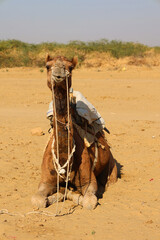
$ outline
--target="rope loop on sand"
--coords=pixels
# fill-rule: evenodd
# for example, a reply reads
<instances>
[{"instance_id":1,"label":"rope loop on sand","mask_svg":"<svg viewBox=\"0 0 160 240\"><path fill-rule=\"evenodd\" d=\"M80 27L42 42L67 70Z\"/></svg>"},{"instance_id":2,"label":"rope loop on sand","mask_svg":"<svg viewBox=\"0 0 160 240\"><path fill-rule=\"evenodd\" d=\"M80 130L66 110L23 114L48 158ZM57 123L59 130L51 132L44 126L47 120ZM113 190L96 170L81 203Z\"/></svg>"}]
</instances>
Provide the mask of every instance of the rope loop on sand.
<instances>
[{"instance_id":1,"label":"rope loop on sand","mask_svg":"<svg viewBox=\"0 0 160 240\"><path fill-rule=\"evenodd\" d=\"M62 216L72 214L75 210L75 208L69 208L67 213L59 215L51 213L52 212L44 211L32 211L22 214L23 213L14 212L10 212L6 209L1 209L0 211L0 215L4 215L3 214L11 216L16 216L25 217L29 215L39 214L40 215L44 215L50 217Z\"/></svg>"}]
</instances>

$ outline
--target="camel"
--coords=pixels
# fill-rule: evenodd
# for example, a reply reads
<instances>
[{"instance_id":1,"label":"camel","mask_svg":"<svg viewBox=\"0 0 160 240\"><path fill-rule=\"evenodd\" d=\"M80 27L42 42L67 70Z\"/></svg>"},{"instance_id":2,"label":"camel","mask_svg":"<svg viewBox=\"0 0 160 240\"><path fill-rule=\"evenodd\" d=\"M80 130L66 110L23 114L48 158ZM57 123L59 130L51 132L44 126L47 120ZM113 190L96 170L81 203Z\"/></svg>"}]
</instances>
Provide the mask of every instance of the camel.
<instances>
[{"instance_id":1,"label":"camel","mask_svg":"<svg viewBox=\"0 0 160 240\"><path fill-rule=\"evenodd\" d=\"M61 201L65 198L73 201L74 203L82 205L85 209L95 209L98 203L98 197L103 193L106 186L108 186L108 182L113 183L117 181L117 167L104 134L103 130L99 131L94 137L95 141L89 146L86 145L84 140L79 133L74 122L75 109L69 103L69 90L72 84L72 71L78 63L77 57L73 57L71 61L64 57L56 57L52 58L48 54L46 58L47 78L47 84L53 95L53 131L45 150L41 167L41 181L40 181L37 193L32 198L32 204L37 207L46 207L57 201Z\"/></svg>"}]
</instances>

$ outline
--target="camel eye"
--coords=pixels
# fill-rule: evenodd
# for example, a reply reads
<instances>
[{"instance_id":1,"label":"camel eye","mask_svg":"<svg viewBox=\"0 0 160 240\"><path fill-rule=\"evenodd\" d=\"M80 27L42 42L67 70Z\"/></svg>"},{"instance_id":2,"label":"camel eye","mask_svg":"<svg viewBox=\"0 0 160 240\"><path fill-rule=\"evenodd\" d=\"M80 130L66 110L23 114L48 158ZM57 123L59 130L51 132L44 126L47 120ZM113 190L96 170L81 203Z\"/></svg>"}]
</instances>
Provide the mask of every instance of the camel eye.
<instances>
[{"instance_id":1,"label":"camel eye","mask_svg":"<svg viewBox=\"0 0 160 240\"><path fill-rule=\"evenodd\" d=\"M71 66L69 67L70 73L73 69L73 66Z\"/></svg>"},{"instance_id":2,"label":"camel eye","mask_svg":"<svg viewBox=\"0 0 160 240\"><path fill-rule=\"evenodd\" d=\"M46 65L46 69L49 70L50 68L50 66L48 65Z\"/></svg>"}]
</instances>

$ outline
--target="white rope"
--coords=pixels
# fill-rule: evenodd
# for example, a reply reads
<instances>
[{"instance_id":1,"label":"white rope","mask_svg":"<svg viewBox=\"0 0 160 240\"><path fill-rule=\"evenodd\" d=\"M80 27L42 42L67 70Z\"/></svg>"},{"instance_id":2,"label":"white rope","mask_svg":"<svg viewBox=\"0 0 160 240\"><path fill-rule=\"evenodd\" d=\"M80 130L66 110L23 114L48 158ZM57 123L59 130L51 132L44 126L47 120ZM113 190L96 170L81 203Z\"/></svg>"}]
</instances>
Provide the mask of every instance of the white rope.
<instances>
[{"instance_id":1,"label":"white rope","mask_svg":"<svg viewBox=\"0 0 160 240\"><path fill-rule=\"evenodd\" d=\"M53 159L56 161L53 161L55 169L57 173L61 178L65 179L65 177L61 175L64 174L65 174L66 170L65 172L65 169L68 165L70 162L71 158L72 158L75 151L76 145L74 144L72 151L69 155L67 160L63 166L60 165L58 159L57 160L54 150L53 146L54 148L55 139L53 139L52 146L52 151Z\"/></svg>"},{"instance_id":2,"label":"white rope","mask_svg":"<svg viewBox=\"0 0 160 240\"><path fill-rule=\"evenodd\" d=\"M56 109L55 98L53 85L53 81L54 79L52 78L51 82L52 84L52 93L54 108L55 124L56 132L57 148L57 157L59 163L59 148L58 137L58 133L57 118ZM58 215L58 202L59 186L59 175L57 175L57 198L56 211L56 215ZM54 150L54 145L53 148ZM51 75L53 76L53 74ZM53 73L53 70L52 71Z\"/></svg>"},{"instance_id":3,"label":"white rope","mask_svg":"<svg viewBox=\"0 0 160 240\"><path fill-rule=\"evenodd\" d=\"M26 213L10 212L6 209L1 209L0 211L0 215L5 214L11 216L16 216L25 217L29 215L35 214L44 215L50 217L56 217L57 215L57 214L54 214L50 212L46 211L31 211ZM67 213L62 215L58 215L59 216L61 216L71 214L74 212L74 208L69 208Z\"/></svg>"},{"instance_id":4,"label":"white rope","mask_svg":"<svg viewBox=\"0 0 160 240\"><path fill-rule=\"evenodd\" d=\"M66 198L68 185L69 175L70 175L71 167L69 172L69 166L70 160L73 155L73 154L75 151L75 143L71 153L70 155L70 111L69 96L68 80L69 73L70 72L66 71L66 76L67 74L66 81L67 97L67 105L68 121L68 153L67 168L66 182L65 191L64 195L63 202L61 209L61 213L64 206L64 203Z\"/></svg>"}]
</instances>

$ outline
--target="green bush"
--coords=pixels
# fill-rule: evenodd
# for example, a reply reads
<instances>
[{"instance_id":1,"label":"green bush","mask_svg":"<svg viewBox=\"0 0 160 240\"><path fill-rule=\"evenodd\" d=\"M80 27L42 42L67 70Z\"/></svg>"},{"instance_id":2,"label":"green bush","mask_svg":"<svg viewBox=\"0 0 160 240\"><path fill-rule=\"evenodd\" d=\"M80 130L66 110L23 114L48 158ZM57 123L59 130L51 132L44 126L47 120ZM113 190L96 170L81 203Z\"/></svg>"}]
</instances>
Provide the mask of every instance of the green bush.
<instances>
[{"instance_id":1,"label":"green bush","mask_svg":"<svg viewBox=\"0 0 160 240\"><path fill-rule=\"evenodd\" d=\"M160 54L160 47L156 47L155 46L154 51L156 54Z\"/></svg>"},{"instance_id":2,"label":"green bush","mask_svg":"<svg viewBox=\"0 0 160 240\"><path fill-rule=\"evenodd\" d=\"M58 43L54 42L50 43L46 42L38 44L31 44L16 40L0 41L0 67L31 66L36 66L41 67L45 65L44 59L47 52L51 53L52 56L62 55L70 59L75 55L77 55L79 59L79 66L82 64L86 57L86 55L92 52L101 52L110 53L112 57L118 58L122 58L128 56L140 57L144 57L147 51L151 48L140 43L126 42L118 41L112 40L114 41L109 41L106 39L101 39L103 40L86 42L78 41L72 41L67 44ZM160 47L155 47L154 50L156 53L160 52Z\"/></svg>"}]
</instances>

